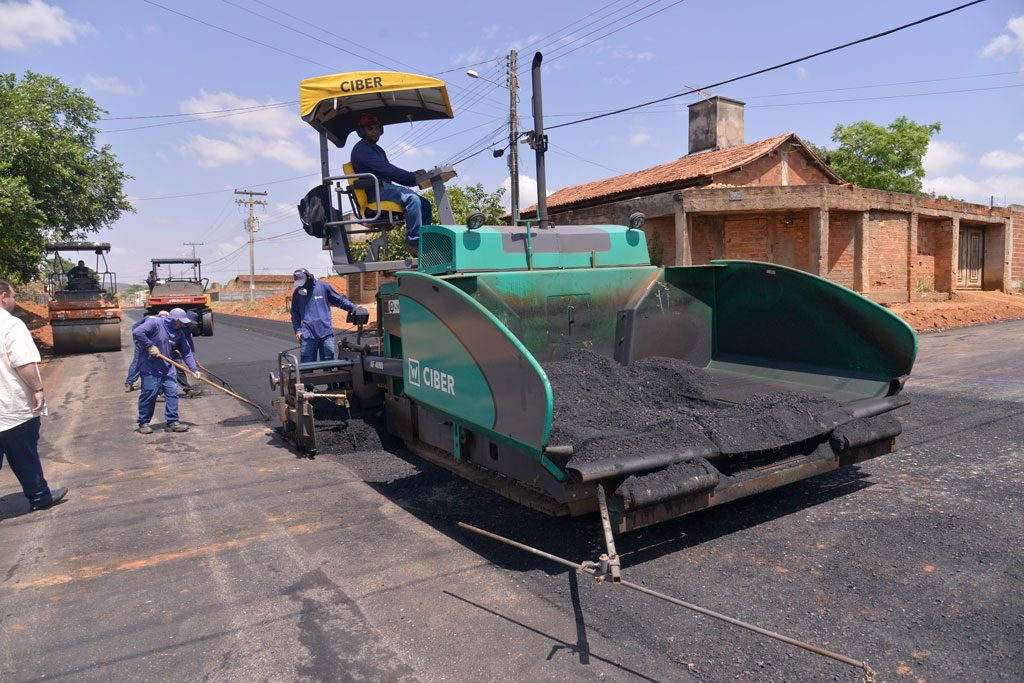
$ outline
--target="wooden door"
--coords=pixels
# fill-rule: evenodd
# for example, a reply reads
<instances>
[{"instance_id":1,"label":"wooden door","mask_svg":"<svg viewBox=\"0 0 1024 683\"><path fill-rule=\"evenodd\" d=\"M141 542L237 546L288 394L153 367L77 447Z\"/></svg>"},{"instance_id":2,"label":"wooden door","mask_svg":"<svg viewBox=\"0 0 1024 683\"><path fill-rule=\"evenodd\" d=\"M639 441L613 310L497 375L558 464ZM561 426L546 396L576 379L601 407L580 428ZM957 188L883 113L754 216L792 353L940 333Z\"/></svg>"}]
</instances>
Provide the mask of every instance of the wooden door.
<instances>
[{"instance_id":1,"label":"wooden door","mask_svg":"<svg viewBox=\"0 0 1024 683\"><path fill-rule=\"evenodd\" d=\"M957 287L966 289L980 288L982 284L982 274L984 262L984 234L982 228L965 228L960 230Z\"/></svg>"}]
</instances>

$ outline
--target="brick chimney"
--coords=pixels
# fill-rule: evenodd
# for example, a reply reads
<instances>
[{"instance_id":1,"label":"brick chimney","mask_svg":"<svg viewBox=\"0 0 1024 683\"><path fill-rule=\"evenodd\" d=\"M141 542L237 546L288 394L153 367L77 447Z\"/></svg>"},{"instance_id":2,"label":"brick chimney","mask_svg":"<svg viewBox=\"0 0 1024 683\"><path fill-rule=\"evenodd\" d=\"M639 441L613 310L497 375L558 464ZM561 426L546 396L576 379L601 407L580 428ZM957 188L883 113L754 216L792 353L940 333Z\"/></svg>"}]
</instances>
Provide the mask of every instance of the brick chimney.
<instances>
[{"instance_id":1,"label":"brick chimney","mask_svg":"<svg viewBox=\"0 0 1024 683\"><path fill-rule=\"evenodd\" d=\"M688 154L692 154L728 148L744 144L744 102L718 96L714 96L689 105L689 141Z\"/></svg>"}]
</instances>

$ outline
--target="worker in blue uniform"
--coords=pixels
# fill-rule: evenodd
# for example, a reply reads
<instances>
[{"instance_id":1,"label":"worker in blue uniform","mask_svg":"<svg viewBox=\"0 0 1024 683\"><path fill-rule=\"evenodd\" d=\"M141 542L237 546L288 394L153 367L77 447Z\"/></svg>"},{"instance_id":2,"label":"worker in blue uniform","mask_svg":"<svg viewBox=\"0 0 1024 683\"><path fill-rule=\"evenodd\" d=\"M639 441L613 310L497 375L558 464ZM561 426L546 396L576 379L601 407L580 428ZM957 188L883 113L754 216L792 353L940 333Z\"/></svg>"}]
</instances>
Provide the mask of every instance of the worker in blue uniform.
<instances>
[{"instance_id":1,"label":"worker in blue uniform","mask_svg":"<svg viewBox=\"0 0 1024 683\"><path fill-rule=\"evenodd\" d=\"M351 162L356 173L373 173L378 179L380 186L380 198L384 201L392 201L402 205L406 229L407 247L414 255L418 253L420 230L424 222L432 219L432 206L430 201L409 188L416 185L416 177L424 174L423 169L412 172L400 168L390 163L384 150L377 143L384 131L378 117L372 114L364 114L358 119L356 131L361 139L352 149Z\"/></svg>"},{"instance_id":2,"label":"worker in blue uniform","mask_svg":"<svg viewBox=\"0 0 1024 683\"><path fill-rule=\"evenodd\" d=\"M363 324L368 320L368 311L362 307L358 307L345 297L339 294L327 283L316 279L308 270L300 269L293 273L295 286L291 302L291 318L296 338L300 343L301 362L312 362L318 360L333 360L335 347L334 332L330 307L338 307L348 312L347 321Z\"/></svg>"},{"instance_id":3,"label":"worker in blue uniform","mask_svg":"<svg viewBox=\"0 0 1024 683\"><path fill-rule=\"evenodd\" d=\"M140 376L139 366L140 356L140 348L138 344L133 344L134 350L133 357L129 367L128 374L125 381L125 392L129 392L133 391L135 382L139 380ZM131 327L133 331L149 317L167 317L168 311L162 310L153 316L145 316Z\"/></svg>"},{"instance_id":4,"label":"worker in blue uniform","mask_svg":"<svg viewBox=\"0 0 1024 683\"><path fill-rule=\"evenodd\" d=\"M154 412L158 391L164 390L166 431L173 432L188 432L188 427L179 423L178 406L178 386L173 365L157 356L171 357L174 349L180 353L186 365L196 378L200 377L193 352L181 328L189 324L188 316L183 309L175 308L164 318L147 318L132 331L134 342L146 351L139 360L142 384L139 399L138 433L150 435L153 431L149 424Z\"/></svg>"}]
</instances>

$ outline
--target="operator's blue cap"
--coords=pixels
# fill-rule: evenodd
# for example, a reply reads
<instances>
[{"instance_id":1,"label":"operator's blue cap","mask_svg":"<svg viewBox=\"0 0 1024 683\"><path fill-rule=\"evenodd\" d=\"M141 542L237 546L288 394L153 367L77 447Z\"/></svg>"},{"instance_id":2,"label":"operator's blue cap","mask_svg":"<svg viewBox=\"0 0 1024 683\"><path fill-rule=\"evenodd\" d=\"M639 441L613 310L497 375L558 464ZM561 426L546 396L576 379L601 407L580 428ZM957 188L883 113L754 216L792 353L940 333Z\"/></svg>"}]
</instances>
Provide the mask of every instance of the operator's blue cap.
<instances>
[{"instance_id":1,"label":"operator's blue cap","mask_svg":"<svg viewBox=\"0 0 1024 683\"><path fill-rule=\"evenodd\" d=\"M199 322L199 317L195 312L190 310L191 311L186 311L186 315L190 324L193 326L198 326Z\"/></svg>"}]
</instances>

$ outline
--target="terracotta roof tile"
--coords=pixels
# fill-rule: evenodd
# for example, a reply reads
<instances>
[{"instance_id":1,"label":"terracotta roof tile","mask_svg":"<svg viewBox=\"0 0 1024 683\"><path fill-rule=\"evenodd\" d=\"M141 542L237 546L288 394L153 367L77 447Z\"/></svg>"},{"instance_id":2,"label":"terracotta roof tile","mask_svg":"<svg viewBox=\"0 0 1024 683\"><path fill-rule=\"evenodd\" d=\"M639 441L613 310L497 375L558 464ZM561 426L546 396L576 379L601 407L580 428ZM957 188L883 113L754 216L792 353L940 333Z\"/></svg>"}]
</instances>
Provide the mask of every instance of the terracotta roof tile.
<instances>
[{"instance_id":1,"label":"terracotta roof tile","mask_svg":"<svg viewBox=\"0 0 1024 683\"><path fill-rule=\"evenodd\" d=\"M770 152L792 137L802 145L803 141L791 131L777 136L763 140L720 150L688 155L671 162L632 173L561 189L548 196L548 208L564 207L628 193L644 193L655 188L684 184L691 181L712 176L746 164ZM534 212L537 207L533 206L523 212Z\"/></svg>"}]
</instances>

